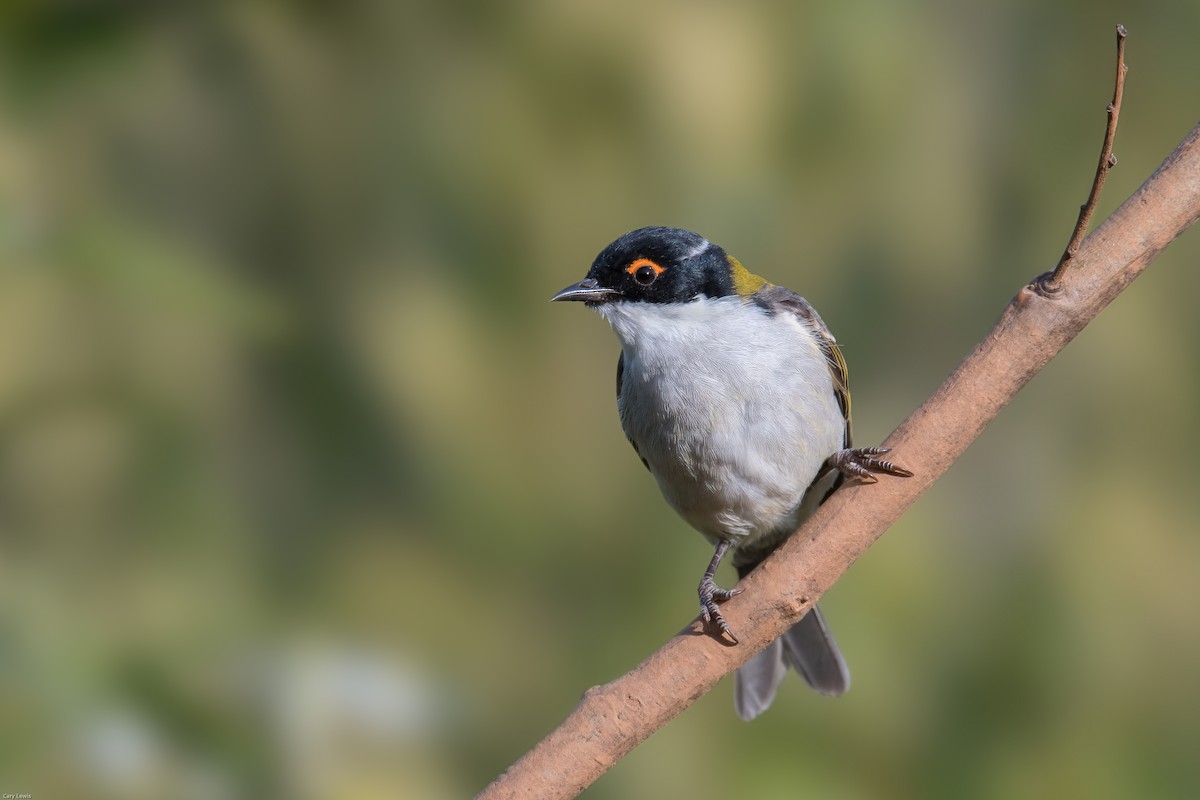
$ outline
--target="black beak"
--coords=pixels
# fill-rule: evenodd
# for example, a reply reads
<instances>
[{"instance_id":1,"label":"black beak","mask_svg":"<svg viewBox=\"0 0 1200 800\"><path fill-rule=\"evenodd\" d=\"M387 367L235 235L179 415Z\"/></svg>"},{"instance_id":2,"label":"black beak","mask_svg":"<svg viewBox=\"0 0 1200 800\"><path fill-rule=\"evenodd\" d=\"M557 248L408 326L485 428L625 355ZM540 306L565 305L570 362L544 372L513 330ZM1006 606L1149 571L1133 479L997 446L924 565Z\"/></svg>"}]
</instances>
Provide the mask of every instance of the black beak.
<instances>
[{"instance_id":1,"label":"black beak","mask_svg":"<svg viewBox=\"0 0 1200 800\"><path fill-rule=\"evenodd\" d=\"M617 290L601 287L596 279L589 277L560 291L552 297L550 301L580 301L598 303L613 299L621 295Z\"/></svg>"}]
</instances>

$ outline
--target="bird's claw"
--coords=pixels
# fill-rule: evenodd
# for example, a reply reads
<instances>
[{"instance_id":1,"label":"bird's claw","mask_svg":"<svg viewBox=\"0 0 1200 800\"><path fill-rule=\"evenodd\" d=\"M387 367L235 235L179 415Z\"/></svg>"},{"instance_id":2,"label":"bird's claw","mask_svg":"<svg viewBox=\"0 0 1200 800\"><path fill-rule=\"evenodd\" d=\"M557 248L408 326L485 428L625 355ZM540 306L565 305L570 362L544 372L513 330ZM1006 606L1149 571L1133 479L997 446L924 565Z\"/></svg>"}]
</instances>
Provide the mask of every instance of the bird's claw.
<instances>
[{"instance_id":1,"label":"bird's claw","mask_svg":"<svg viewBox=\"0 0 1200 800\"><path fill-rule=\"evenodd\" d=\"M869 448L842 449L828 458L828 463L848 478L856 478L868 483L877 483L876 473L901 477L912 477L914 473L887 460L875 457L890 452L890 447L871 447Z\"/></svg>"},{"instance_id":2,"label":"bird's claw","mask_svg":"<svg viewBox=\"0 0 1200 800\"><path fill-rule=\"evenodd\" d=\"M706 625L713 625L722 633L730 639L734 645L739 642L727 625L719 609L718 604L742 593L743 589L737 588L730 590L719 588L711 577L705 576L700 585L698 591L702 613L702 617Z\"/></svg>"}]
</instances>

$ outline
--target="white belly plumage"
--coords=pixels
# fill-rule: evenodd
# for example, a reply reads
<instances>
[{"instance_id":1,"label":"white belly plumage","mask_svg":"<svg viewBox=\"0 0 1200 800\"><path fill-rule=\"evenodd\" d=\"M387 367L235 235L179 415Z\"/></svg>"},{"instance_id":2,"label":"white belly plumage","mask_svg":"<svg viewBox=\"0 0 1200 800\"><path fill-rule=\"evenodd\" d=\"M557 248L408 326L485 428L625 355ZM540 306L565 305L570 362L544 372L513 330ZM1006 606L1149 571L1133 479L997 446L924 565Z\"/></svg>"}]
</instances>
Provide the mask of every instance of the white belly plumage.
<instances>
[{"instance_id":1,"label":"white belly plumage","mask_svg":"<svg viewBox=\"0 0 1200 800\"><path fill-rule=\"evenodd\" d=\"M802 515L801 500L826 458L842 446L844 423L827 364L811 332L790 314L770 314L740 297L725 297L650 309L644 304L613 304L599 309L621 339L624 357L623 387L618 401L622 426L654 474L666 499L687 522L711 539L735 539L739 545L794 526Z\"/></svg>"}]
</instances>

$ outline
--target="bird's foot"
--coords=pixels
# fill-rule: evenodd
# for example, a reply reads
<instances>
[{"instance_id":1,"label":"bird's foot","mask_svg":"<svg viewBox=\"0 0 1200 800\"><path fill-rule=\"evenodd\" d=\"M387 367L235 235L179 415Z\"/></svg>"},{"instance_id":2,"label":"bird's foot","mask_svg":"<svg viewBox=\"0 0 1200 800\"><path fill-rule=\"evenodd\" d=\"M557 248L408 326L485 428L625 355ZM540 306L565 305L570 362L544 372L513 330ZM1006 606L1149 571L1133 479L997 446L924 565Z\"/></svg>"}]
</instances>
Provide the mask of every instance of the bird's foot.
<instances>
[{"instance_id":1,"label":"bird's foot","mask_svg":"<svg viewBox=\"0 0 1200 800\"><path fill-rule=\"evenodd\" d=\"M703 619L706 625L712 625L731 640L732 644L737 644L738 640L733 634L726 623L717 605L743 592L740 588L728 590L716 586L714 579L710 575L705 575L700 584L698 590Z\"/></svg>"},{"instance_id":2,"label":"bird's foot","mask_svg":"<svg viewBox=\"0 0 1200 800\"><path fill-rule=\"evenodd\" d=\"M889 461L875 457L889 452L891 448L881 447L861 448L843 449L830 456L827 463L848 478L856 478L868 483L877 483L876 473L902 477L912 477L914 473Z\"/></svg>"}]
</instances>

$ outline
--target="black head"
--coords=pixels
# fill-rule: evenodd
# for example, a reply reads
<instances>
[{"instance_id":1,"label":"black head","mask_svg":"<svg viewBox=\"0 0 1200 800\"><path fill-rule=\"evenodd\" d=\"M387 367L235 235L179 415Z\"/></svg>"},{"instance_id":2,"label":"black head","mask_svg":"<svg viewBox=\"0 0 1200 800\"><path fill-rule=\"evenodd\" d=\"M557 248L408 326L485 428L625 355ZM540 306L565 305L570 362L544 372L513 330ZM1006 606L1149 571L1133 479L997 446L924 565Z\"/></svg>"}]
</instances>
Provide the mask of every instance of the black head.
<instances>
[{"instance_id":1,"label":"black head","mask_svg":"<svg viewBox=\"0 0 1200 800\"><path fill-rule=\"evenodd\" d=\"M690 231L667 227L645 227L626 234L608 246L598 255L584 280L559 292L551 300L576 300L593 304L617 301L636 301L658 303L686 302L698 296L718 297L736 294L734 269L746 272L719 247Z\"/></svg>"}]
</instances>

